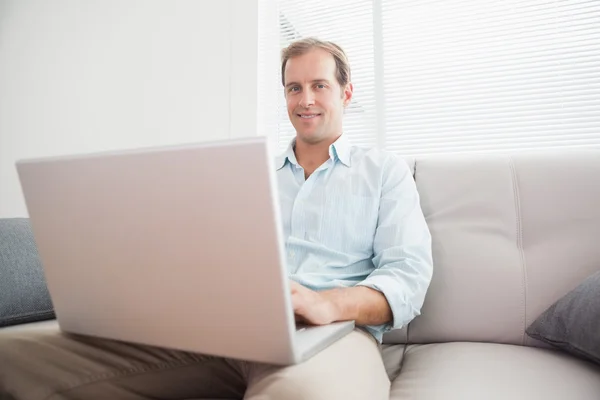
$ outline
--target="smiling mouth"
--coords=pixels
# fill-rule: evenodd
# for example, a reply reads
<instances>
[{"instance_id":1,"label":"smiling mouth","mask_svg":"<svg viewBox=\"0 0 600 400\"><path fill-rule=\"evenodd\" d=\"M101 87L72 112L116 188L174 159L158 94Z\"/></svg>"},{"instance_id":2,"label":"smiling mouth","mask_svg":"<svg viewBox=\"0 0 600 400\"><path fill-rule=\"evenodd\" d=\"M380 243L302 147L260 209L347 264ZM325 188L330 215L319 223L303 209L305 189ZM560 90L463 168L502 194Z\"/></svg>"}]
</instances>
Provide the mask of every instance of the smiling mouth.
<instances>
[{"instance_id":1,"label":"smiling mouth","mask_svg":"<svg viewBox=\"0 0 600 400\"><path fill-rule=\"evenodd\" d=\"M303 119L311 119L321 115L322 114L297 114L297 116Z\"/></svg>"}]
</instances>

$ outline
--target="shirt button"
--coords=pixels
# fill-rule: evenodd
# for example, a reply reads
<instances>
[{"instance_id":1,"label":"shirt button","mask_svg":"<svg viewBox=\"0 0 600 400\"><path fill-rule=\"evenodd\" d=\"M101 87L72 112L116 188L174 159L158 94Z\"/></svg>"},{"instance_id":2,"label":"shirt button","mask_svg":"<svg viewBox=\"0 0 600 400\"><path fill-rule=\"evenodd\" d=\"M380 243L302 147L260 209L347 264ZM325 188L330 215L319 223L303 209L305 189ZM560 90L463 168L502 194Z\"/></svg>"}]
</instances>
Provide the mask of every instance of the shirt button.
<instances>
[{"instance_id":1,"label":"shirt button","mask_svg":"<svg viewBox=\"0 0 600 400\"><path fill-rule=\"evenodd\" d=\"M294 251L290 251L289 254L290 257L293 258L295 257L295 253Z\"/></svg>"}]
</instances>

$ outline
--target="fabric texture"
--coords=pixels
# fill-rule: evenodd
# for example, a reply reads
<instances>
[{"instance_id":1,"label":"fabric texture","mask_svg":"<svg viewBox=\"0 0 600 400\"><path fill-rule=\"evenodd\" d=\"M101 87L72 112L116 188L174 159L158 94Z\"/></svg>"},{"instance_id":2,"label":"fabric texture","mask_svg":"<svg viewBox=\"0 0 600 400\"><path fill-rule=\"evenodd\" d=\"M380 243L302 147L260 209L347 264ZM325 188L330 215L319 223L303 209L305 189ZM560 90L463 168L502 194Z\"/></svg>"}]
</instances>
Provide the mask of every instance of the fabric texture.
<instances>
[{"instance_id":1,"label":"fabric texture","mask_svg":"<svg viewBox=\"0 0 600 400\"><path fill-rule=\"evenodd\" d=\"M7 326L51 319L55 316L30 224L28 218L12 218L8 219L0 219L0 326Z\"/></svg>"},{"instance_id":2,"label":"fabric texture","mask_svg":"<svg viewBox=\"0 0 600 400\"><path fill-rule=\"evenodd\" d=\"M379 347L372 336L357 329L301 364L285 367L196 354L84 336L63 334L56 328L16 333L0 331L0 399L31 400L119 399L124 400L175 399L204 399L211 398L261 400L265 399L310 400L381 400L388 399L390 384L381 356Z\"/></svg>"},{"instance_id":3,"label":"fabric texture","mask_svg":"<svg viewBox=\"0 0 600 400\"><path fill-rule=\"evenodd\" d=\"M329 148L329 158L306 179L305 172L295 157L293 140L285 153L276 160L278 187L289 277L312 290L323 290L360 285L380 291L386 298L393 314L393 321L387 324L365 327L380 343L384 332L403 327L419 314L433 273L431 236L420 206L420 200L414 179L406 161L389 152L352 146L343 134Z\"/></svg>"},{"instance_id":4,"label":"fabric texture","mask_svg":"<svg viewBox=\"0 0 600 400\"><path fill-rule=\"evenodd\" d=\"M393 381L389 400L596 400L600 399L600 367L560 351L516 345L468 342L451 342L408 346L398 378Z\"/></svg>"},{"instance_id":5,"label":"fabric texture","mask_svg":"<svg viewBox=\"0 0 600 400\"><path fill-rule=\"evenodd\" d=\"M600 271L585 279L581 284L554 303L533 322L527 329L527 334L533 338L544 342L576 356L588 359L600 365Z\"/></svg>"},{"instance_id":6,"label":"fabric texture","mask_svg":"<svg viewBox=\"0 0 600 400\"><path fill-rule=\"evenodd\" d=\"M600 150L557 151L523 152L511 155L441 155L433 157L417 157L415 177L423 211L433 238L434 275L421 313L410 325L409 343L434 343L455 341L486 342L539 346L547 349L549 345L528 336L525 331L532 322L560 297L574 288L586 278L600 269L600 206ZM388 335L386 343L402 343L403 336Z\"/></svg>"}]
</instances>

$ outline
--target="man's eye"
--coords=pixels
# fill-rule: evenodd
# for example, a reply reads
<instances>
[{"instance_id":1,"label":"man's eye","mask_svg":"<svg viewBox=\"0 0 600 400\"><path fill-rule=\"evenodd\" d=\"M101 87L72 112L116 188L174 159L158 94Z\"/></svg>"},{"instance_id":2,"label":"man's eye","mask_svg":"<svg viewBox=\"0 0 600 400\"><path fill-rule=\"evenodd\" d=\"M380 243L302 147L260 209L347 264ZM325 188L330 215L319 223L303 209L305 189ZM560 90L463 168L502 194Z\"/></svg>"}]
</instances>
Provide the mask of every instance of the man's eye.
<instances>
[{"instance_id":1,"label":"man's eye","mask_svg":"<svg viewBox=\"0 0 600 400\"><path fill-rule=\"evenodd\" d=\"M297 87L292 87L288 90L291 92L297 92L299 89L299 87L295 86Z\"/></svg>"},{"instance_id":2,"label":"man's eye","mask_svg":"<svg viewBox=\"0 0 600 400\"><path fill-rule=\"evenodd\" d=\"M325 87L325 85L323 84L317 84L316 87L320 89L324 89Z\"/></svg>"}]
</instances>

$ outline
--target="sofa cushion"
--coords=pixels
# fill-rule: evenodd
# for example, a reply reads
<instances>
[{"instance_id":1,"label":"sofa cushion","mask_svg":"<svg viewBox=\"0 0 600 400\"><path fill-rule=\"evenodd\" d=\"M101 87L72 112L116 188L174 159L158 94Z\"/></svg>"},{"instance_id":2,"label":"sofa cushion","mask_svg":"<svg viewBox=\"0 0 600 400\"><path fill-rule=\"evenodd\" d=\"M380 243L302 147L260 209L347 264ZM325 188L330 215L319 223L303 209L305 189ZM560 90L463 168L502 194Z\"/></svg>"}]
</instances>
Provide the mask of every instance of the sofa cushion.
<instances>
[{"instance_id":1,"label":"sofa cushion","mask_svg":"<svg viewBox=\"0 0 600 400\"><path fill-rule=\"evenodd\" d=\"M578 285L587 277L600 270L600 247L597 242L600 235L600 181L600 149L572 151L562 149L543 152L537 155L515 155L513 159L521 221L523 263L525 284L523 296L525 304L523 324L524 344L539 344L526 333L526 328L551 305Z\"/></svg>"},{"instance_id":2,"label":"sofa cushion","mask_svg":"<svg viewBox=\"0 0 600 400\"><path fill-rule=\"evenodd\" d=\"M432 235L434 267L433 278L420 315L410 325L409 343L428 343L458 341L488 342L550 346L527 336L526 329L544 310L575 287L586 277L600 269L600 206L600 150L561 151L520 152L513 155L465 155L425 157L416 159L415 176L423 210Z\"/></svg>"},{"instance_id":3,"label":"sofa cushion","mask_svg":"<svg viewBox=\"0 0 600 400\"><path fill-rule=\"evenodd\" d=\"M600 366L572 356L557 350L525 346L481 343L453 342L447 343L420 345L409 345L400 374L392 383L390 399L395 400L405 399L416 400L480 400L533 399L556 400L572 399L583 400L598 400L600 392Z\"/></svg>"},{"instance_id":4,"label":"sofa cushion","mask_svg":"<svg viewBox=\"0 0 600 400\"><path fill-rule=\"evenodd\" d=\"M7 326L51 319L55 316L33 236L28 218L10 218L8 219L0 219L0 326Z\"/></svg>"},{"instance_id":5,"label":"sofa cushion","mask_svg":"<svg viewBox=\"0 0 600 400\"><path fill-rule=\"evenodd\" d=\"M509 158L474 155L469 157L445 156L416 159L416 180L421 199L421 203L432 237L434 268L433 277L421 314L410 325L409 343L425 343L455 341L479 341L521 344L525 328L523 324L523 279L516 227L517 213L515 209L514 184Z\"/></svg>"},{"instance_id":6,"label":"sofa cushion","mask_svg":"<svg viewBox=\"0 0 600 400\"><path fill-rule=\"evenodd\" d=\"M533 338L547 343L577 356L583 357L600 364L600 271L585 279L582 283L557 301L538 317L527 329L527 334Z\"/></svg>"}]
</instances>

